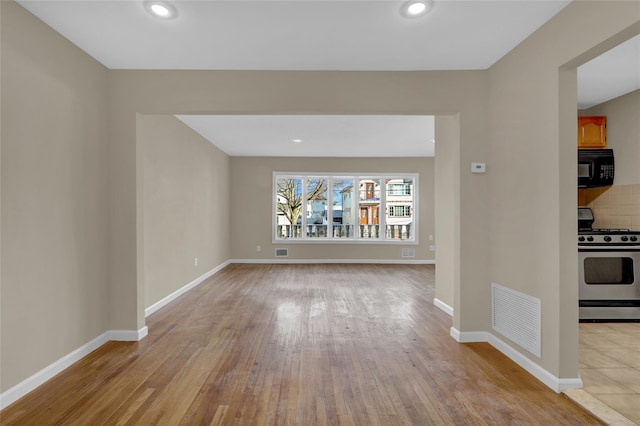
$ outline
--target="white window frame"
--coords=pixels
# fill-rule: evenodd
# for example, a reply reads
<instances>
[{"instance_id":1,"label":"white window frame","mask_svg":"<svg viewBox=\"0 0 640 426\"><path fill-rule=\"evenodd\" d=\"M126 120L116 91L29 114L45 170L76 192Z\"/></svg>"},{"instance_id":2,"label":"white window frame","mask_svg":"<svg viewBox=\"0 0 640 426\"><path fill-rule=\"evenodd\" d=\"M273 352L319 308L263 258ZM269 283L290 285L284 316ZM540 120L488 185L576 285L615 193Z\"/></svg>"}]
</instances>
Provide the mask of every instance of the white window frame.
<instances>
[{"instance_id":1,"label":"white window frame","mask_svg":"<svg viewBox=\"0 0 640 426\"><path fill-rule=\"evenodd\" d=\"M349 173L273 172L272 187L272 219L271 223L272 233L272 243L279 244L390 244L415 245L419 244L418 238L419 232L419 182L419 173L377 173L371 174ZM327 231L325 237L310 237L306 236L307 224L307 203L303 201L301 215L301 237L282 238L277 235L277 182L278 178L302 178L302 201L307 199L307 179L327 179L327 202L329 207L327 211ZM354 232L354 236L349 238L343 237L333 238L333 211L330 201L333 197L333 182L337 179L346 179L353 180L354 190L353 204L352 208L355 216L359 219L359 188L361 180L380 180L380 204L378 214L378 222L380 233L379 238L359 238L359 232ZM413 231L411 238L404 239L386 238L386 224L387 211L386 196L387 192L386 179L409 178L413 179L411 214Z\"/></svg>"},{"instance_id":2,"label":"white window frame","mask_svg":"<svg viewBox=\"0 0 640 426\"><path fill-rule=\"evenodd\" d=\"M404 204L401 204L397 205L387 205L388 211L388 216L393 217L409 217L413 214L411 206L409 206ZM395 208L402 208L402 214L395 214L396 212ZM406 213L408 212L409 214Z\"/></svg>"}]
</instances>

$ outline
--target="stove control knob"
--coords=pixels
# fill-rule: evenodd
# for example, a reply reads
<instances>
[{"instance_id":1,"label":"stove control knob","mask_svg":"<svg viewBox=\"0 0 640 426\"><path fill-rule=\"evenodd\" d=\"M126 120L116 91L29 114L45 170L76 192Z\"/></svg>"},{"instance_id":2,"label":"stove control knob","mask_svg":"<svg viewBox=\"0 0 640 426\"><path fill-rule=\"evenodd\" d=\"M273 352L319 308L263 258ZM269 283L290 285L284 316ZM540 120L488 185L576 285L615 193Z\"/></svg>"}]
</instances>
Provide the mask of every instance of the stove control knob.
<instances>
[{"instance_id":1,"label":"stove control knob","mask_svg":"<svg viewBox=\"0 0 640 426\"><path fill-rule=\"evenodd\" d=\"M577 239L581 242L585 241L585 237L583 236L581 236Z\"/></svg>"},{"instance_id":2,"label":"stove control knob","mask_svg":"<svg viewBox=\"0 0 640 426\"><path fill-rule=\"evenodd\" d=\"M624 242L628 241L628 237L626 236L622 236L621 239L621 241L625 241Z\"/></svg>"},{"instance_id":3,"label":"stove control knob","mask_svg":"<svg viewBox=\"0 0 640 426\"><path fill-rule=\"evenodd\" d=\"M590 242L594 240L593 236L588 236L587 239L587 241L591 241Z\"/></svg>"},{"instance_id":4,"label":"stove control knob","mask_svg":"<svg viewBox=\"0 0 640 426\"><path fill-rule=\"evenodd\" d=\"M630 240L634 242L637 241L638 237L637 239L637 236L632 236L631 235Z\"/></svg>"},{"instance_id":5,"label":"stove control knob","mask_svg":"<svg viewBox=\"0 0 640 426\"><path fill-rule=\"evenodd\" d=\"M605 242L611 242L612 238L609 236L605 236L604 239Z\"/></svg>"}]
</instances>

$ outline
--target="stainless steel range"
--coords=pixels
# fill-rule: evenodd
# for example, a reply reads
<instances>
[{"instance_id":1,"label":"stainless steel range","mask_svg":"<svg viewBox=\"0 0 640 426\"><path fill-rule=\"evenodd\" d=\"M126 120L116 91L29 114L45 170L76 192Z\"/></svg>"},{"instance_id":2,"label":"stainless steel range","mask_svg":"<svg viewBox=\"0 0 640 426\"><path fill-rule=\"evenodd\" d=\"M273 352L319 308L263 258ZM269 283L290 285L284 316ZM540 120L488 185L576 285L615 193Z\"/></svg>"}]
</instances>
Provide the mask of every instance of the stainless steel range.
<instances>
[{"instance_id":1,"label":"stainless steel range","mask_svg":"<svg viewBox=\"0 0 640 426\"><path fill-rule=\"evenodd\" d=\"M579 320L593 320L640 321L640 232L623 229L595 229L591 227L593 223L593 214L590 208L578 208L578 215L579 299Z\"/></svg>"}]
</instances>

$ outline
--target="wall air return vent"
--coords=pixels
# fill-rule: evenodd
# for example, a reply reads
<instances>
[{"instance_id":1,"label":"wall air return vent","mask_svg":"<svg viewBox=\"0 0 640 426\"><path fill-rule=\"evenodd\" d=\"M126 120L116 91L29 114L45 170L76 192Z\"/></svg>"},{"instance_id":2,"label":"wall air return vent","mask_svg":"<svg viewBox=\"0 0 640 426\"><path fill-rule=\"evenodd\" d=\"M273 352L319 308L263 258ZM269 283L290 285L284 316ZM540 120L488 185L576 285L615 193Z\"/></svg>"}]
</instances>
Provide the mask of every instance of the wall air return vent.
<instances>
[{"instance_id":1,"label":"wall air return vent","mask_svg":"<svg viewBox=\"0 0 640 426\"><path fill-rule=\"evenodd\" d=\"M525 294L494 283L492 283L492 328L496 331L538 357L541 357L541 300Z\"/></svg>"},{"instance_id":2,"label":"wall air return vent","mask_svg":"<svg viewBox=\"0 0 640 426\"><path fill-rule=\"evenodd\" d=\"M413 248L402 248L402 257L415 257L415 249Z\"/></svg>"},{"instance_id":3,"label":"wall air return vent","mask_svg":"<svg viewBox=\"0 0 640 426\"><path fill-rule=\"evenodd\" d=\"M288 248L277 248L275 251L275 256L278 257L288 257Z\"/></svg>"}]
</instances>

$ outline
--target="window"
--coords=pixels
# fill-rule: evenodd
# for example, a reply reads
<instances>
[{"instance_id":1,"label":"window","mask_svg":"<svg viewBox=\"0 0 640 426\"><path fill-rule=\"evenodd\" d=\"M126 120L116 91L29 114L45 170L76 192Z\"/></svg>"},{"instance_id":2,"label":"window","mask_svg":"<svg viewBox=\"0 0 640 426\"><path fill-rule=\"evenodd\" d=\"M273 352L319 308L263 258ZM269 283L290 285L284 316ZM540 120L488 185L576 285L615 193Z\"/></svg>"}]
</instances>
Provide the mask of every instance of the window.
<instances>
[{"instance_id":1,"label":"window","mask_svg":"<svg viewBox=\"0 0 640 426\"><path fill-rule=\"evenodd\" d=\"M322 174L307 174L276 172L274 176L274 232L274 241L333 242L337 241L360 242L416 242L417 228L417 190L418 178L416 174L378 176L345 174L338 175Z\"/></svg>"},{"instance_id":2,"label":"window","mask_svg":"<svg viewBox=\"0 0 640 426\"><path fill-rule=\"evenodd\" d=\"M411 208L410 206L400 205L396 205L394 206L389 206L389 216L392 217L410 217L411 213Z\"/></svg>"},{"instance_id":3,"label":"window","mask_svg":"<svg viewBox=\"0 0 640 426\"><path fill-rule=\"evenodd\" d=\"M388 195L394 196L397 195L410 195L411 188L411 184L405 183L391 183L387 185L388 191Z\"/></svg>"}]
</instances>

